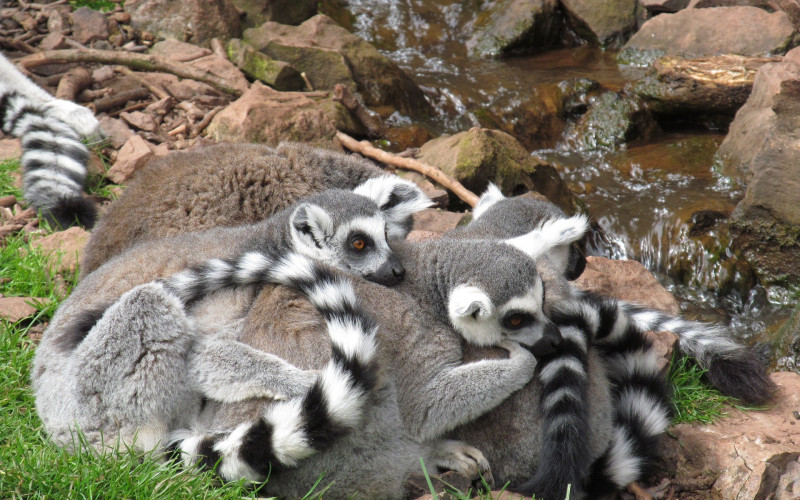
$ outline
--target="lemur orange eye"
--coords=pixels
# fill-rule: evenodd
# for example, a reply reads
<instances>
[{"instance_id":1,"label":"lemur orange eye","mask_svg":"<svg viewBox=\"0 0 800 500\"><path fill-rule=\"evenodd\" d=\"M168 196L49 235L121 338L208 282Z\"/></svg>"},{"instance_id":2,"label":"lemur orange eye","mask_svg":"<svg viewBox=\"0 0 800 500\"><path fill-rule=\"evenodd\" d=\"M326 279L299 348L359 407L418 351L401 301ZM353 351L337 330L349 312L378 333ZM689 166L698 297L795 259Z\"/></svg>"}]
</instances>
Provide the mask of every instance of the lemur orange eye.
<instances>
[{"instance_id":1,"label":"lemur orange eye","mask_svg":"<svg viewBox=\"0 0 800 500\"><path fill-rule=\"evenodd\" d=\"M510 326L517 327L521 325L523 321L522 317L519 315L514 315L509 318L508 322Z\"/></svg>"},{"instance_id":2,"label":"lemur orange eye","mask_svg":"<svg viewBox=\"0 0 800 500\"><path fill-rule=\"evenodd\" d=\"M366 246L366 243L364 239L360 238L355 238L357 239L352 240L351 244L353 248L359 251L363 250Z\"/></svg>"}]
</instances>

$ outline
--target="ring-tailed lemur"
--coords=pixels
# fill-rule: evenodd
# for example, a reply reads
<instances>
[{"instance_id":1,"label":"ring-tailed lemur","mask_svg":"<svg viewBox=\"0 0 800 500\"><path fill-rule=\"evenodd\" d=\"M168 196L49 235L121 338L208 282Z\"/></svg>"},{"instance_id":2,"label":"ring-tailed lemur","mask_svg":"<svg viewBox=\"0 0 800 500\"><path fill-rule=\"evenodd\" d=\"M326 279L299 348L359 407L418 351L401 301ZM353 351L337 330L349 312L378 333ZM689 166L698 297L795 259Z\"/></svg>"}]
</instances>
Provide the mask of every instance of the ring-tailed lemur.
<instances>
[{"instance_id":1,"label":"ring-tailed lemur","mask_svg":"<svg viewBox=\"0 0 800 500\"><path fill-rule=\"evenodd\" d=\"M93 203L81 195L87 175L88 150L80 139L99 140L102 136L99 123L88 109L71 102L55 98L25 77L10 61L0 54L0 128L3 132L20 138L23 152L21 160L24 196L30 204L41 210L44 216L61 227L67 227L77 222L90 228L94 223L96 211Z\"/></svg>"},{"instance_id":2,"label":"ring-tailed lemur","mask_svg":"<svg viewBox=\"0 0 800 500\"><path fill-rule=\"evenodd\" d=\"M328 190L257 224L184 235L142 245L114 259L84 279L57 311L36 352L32 377L39 415L54 441L71 447L73 430L81 428L90 445L100 446L103 435L111 441L118 433L129 444L139 434L138 446L148 449L163 441L172 422L196 413L181 408L195 404L197 393L188 380L186 362L196 338L194 330L208 325L188 325L174 295L170 301L153 299L149 291L142 300L153 305L136 307L136 295L118 304L118 298L138 285L170 275L211 258L231 259L245 254L244 269L262 279L268 268L254 266L251 258L257 251L267 255L297 253L389 284L402 278L403 270L387 245L386 235L403 235L407 225L404 219L430 202L415 185L395 177L383 176L357 188L368 196L342 190ZM298 371L281 360L269 357L263 362L272 366L272 372L257 375L249 385L241 383L242 394L289 396L305 392L307 383L297 387L282 382ZM243 359L252 354L244 345L235 345L232 356ZM233 313L244 316L249 304L244 300L231 306ZM199 288L214 282L213 268L208 281L193 282ZM263 389L265 379L274 386ZM304 375L296 378L309 382L309 376Z\"/></svg>"},{"instance_id":3,"label":"ring-tailed lemur","mask_svg":"<svg viewBox=\"0 0 800 500\"><path fill-rule=\"evenodd\" d=\"M725 394L736 397L749 404L760 405L769 401L775 390L775 385L768 376L764 365L754 350L735 341L724 326L687 320L621 301L603 300L590 293L576 290L575 295L586 308L597 310L605 322L618 323L615 332L624 332L628 322L634 323L636 327L644 331L669 331L678 335L680 350L697 361L700 367L704 369L709 382ZM505 198L495 186L490 186L480 199L475 209L473 222L461 229L452 232L451 236L510 238L523 234L547 220L565 217L556 207L549 203L527 198ZM569 271L574 257L569 246L564 245L558 252L551 252L550 256L560 253L554 260Z\"/></svg>"},{"instance_id":4,"label":"ring-tailed lemur","mask_svg":"<svg viewBox=\"0 0 800 500\"><path fill-rule=\"evenodd\" d=\"M328 189L336 188L351 190L368 179L386 175L378 167L363 158L295 143L283 143L274 148L258 144L231 143L214 145L191 151L178 152L153 160L140 170L121 196L110 205L94 229L81 260L81 276L85 276L114 256L140 243L188 232L195 232L222 226L233 226L254 223L267 218L306 197Z\"/></svg>"}]
</instances>

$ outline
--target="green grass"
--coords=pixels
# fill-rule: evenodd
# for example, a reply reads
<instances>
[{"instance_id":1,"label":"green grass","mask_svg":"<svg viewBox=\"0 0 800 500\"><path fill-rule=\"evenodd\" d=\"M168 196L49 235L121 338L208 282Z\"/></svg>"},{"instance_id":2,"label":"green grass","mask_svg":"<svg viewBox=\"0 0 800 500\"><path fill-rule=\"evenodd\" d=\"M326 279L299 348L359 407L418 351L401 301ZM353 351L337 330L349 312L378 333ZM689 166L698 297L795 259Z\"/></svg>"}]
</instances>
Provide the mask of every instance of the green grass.
<instances>
[{"instance_id":1,"label":"green grass","mask_svg":"<svg viewBox=\"0 0 800 500\"><path fill-rule=\"evenodd\" d=\"M256 496L257 492L241 483L222 484L210 473L199 473L179 467L173 463L164 464L152 457L128 450L110 451L104 454L88 451L71 454L50 443L44 434L41 423L35 411L34 399L28 385L35 344L29 337L29 328L51 317L60 301L57 281L49 266L51 261L40 251L26 243L20 235L6 238L6 246L0 249L0 277L9 278L0 282L0 292L6 296L33 296L50 298L52 303L40 307L36 317L13 323L0 318L0 499L27 498L208 498L233 499ZM76 275L63 277L68 292L74 286Z\"/></svg>"},{"instance_id":2,"label":"green grass","mask_svg":"<svg viewBox=\"0 0 800 500\"><path fill-rule=\"evenodd\" d=\"M116 2L109 0L70 0L69 3L74 9L85 6L91 9L100 11L105 12L113 10L116 6L118 2ZM120 4L123 2L119 2Z\"/></svg>"},{"instance_id":3,"label":"green grass","mask_svg":"<svg viewBox=\"0 0 800 500\"><path fill-rule=\"evenodd\" d=\"M12 172L19 172L20 167L20 163L19 159L8 159L0 161L0 197L11 195L13 195L19 199L22 197L22 193L21 189L15 187L13 184L14 177L12 176Z\"/></svg>"},{"instance_id":4,"label":"green grass","mask_svg":"<svg viewBox=\"0 0 800 500\"><path fill-rule=\"evenodd\" d=\"M669 378L673 391L673 404L675 413L672 423L698 423L709 424L725 416L728 409L733 408L744 410L755 409L741 404L738 399L724 395L704 381L701 376L706 372L687 357L674 357L670 367Z\"/></svg>"}]
</instances>

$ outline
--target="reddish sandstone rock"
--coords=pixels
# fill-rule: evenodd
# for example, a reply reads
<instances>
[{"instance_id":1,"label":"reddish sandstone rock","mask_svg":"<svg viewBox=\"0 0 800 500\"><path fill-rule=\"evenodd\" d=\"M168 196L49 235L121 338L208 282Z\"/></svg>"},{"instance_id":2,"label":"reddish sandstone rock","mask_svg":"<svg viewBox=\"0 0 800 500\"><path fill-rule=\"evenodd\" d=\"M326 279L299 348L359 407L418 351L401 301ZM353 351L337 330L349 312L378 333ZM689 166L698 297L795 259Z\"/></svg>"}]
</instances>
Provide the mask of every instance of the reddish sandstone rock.
<instances>
[{"instance_id":1,"label":"reddish sandstone rock","mask_svg":"<svg viewBox=\"0 0 800 500\"><path fill-rule=\"evenodd\" d=\"M90 235L85 229L76 226L63 231L57 232L34 241L32 245L50 255L51 264L56 265L58 273L74 273L78 262L85 246L89 239Z\"/></svg>"}]
</instances>

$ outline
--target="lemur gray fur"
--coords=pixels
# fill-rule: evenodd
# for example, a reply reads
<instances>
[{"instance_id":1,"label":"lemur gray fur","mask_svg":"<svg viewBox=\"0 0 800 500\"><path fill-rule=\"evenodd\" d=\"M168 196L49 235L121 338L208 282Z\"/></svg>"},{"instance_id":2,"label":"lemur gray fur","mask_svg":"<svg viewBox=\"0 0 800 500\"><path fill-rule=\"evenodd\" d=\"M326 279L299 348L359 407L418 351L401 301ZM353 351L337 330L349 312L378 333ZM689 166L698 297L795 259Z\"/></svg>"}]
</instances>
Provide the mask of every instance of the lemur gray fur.
<instances>
[{"instance_id":1,"label":"lemur gray fur","mask_svg":"<svg viewBox=\"0 0 800 500\"><path fill-rule=\"evenodd\" d=\"M604 300L590 293L575 290L574 294L586 307L596 309L608 321L621 321L634 323L636 327L644 331L670 331L679 336L679 347L681 351L694 359L705 371L709 382L725 394L733 396L749 404L760 405L768 402L774 393L776 387L766 373L766 367L754 350L735 341L723 326L687 320L621 301ZM495 186L491 186L480 199L475 209L472 222L463 228L448 233L448 237L481 237L510 238L524 234L543 221L566 217L552 204L528 198L505 198ZM573 261L579 258L570 247L565 246L560 249L559 261L570 273ZM622 322L617 330L624 330Z\"/></svg>"},{"instance_id":2,"label":"lemur gray fur","mask_svg":"<svg viewBox=\"0 0 800 500\"><path fill-rule=\"evenodd\" d=\"M149 450L164 440L171 424L198 412L191 410L199 399L187 376L187 360L195 344L196 333L175 296L165 300L163 286L134 288L141 284L170 275L211 258L229 258L263 252L297 253L389 284L401 278L404 271L386 243L387 235L404 235L411 213L428 205L429 201L413 184L390 175L368 180L354 191L330 190L312 197L257 224L192 233L141 245L114 259L82 281L57 312L44 335L34 359L32 378L39 414L54 442L71 447L74 430L81 428L91 445L102 446L102 438L115 443L117 435L128 444L138 435L137 446ZM271 370L248 380L241 380L233 397L272 396L285 398L306 392L308 385L288 386L282 380L314 380L306 374L290 378L288 374L300 371L282 361L237 344L231 347L238 359L257 358ZM238 313L243 316L248 304L246 299L236 304ZM214 393L213 389L207 392L224 400L229 396Z\"/></svg>"},{"instance_id":3,"label":"lemur gray fur","mask_svg":"<svg viewBox=\"0 0 800 500\"><path fill-rule=\"evenodd\" d=\"M82 196L87 173L86 167L90 152L80 139L97 140L103 137L99 123L88 109L69 101L55 98L28 79L7 59L0 53L0 131L21 138L23 152L21 160L24 196L29 203L41 211L45 219L61 227L67 227L76 223L89 227L93 225L96 215L95 204Z\"/></svg>"},{"instance_id":4,"label":"lemur gray fur","mask_svg":"<svg viewBox=\"0 0 800 500\"><path fill-rule=\"evenodd\" d=\"M385 174L377 166L362 158L295 143L283 143L273 149L262 144L217 144L188 152L175 152L152 161L139 171L119 199L112 203L94 229L81 261L81 277L85 276L114 256L140 243L183 233L200 231L216 227L256 223L270 216L303 198L330 188L352 189L367 180Z\"/></svg>"}]
</instances>

